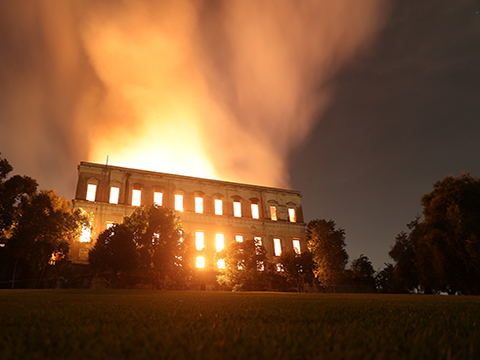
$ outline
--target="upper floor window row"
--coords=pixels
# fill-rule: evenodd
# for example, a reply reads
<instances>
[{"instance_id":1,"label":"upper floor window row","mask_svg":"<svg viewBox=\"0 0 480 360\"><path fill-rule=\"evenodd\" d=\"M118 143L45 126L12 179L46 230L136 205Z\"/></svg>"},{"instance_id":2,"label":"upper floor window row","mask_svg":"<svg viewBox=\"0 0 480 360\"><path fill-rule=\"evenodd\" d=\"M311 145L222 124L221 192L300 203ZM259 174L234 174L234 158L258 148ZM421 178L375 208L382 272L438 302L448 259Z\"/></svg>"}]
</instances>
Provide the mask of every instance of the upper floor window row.
<instances>
[{"instance_id":1,"label":"upper floor window row","mask_svg":"<svg viewBox=\"0 0 480 360\"><path fill-rule=\"evenodd\" d=\"M130 204L133 206L139 206L143 205L142 198L142 190L138 188L133 188L131 195L131 200ZM116 185L110 186L109 199L109 203L114 204L119 204L120 196L120 186ZM97 184L91 183L87 183L87 189L86 200L91 201L96 201L97 193ZM180 193L176 193L174 196L174 210L181 212L184 212L184 195ZM194 212L201 214L205 212L204 198L201 196L194 196ZM220 216L225 214L224 207L224 200L217 198L213 200L213 205L214 214ZM240 200L233 200L233 217L244 217L242 203ZM256 202L252 202L250 206L251 219L260 219L260 205ZM154 191L153 196L153 203L164 207L164 195L163 191ZM297 222L295 207L288 207L288 218L290 222ZM277 206L271 204L270 209L270 219L274 221L278 221Z\"/></svg>"}]
</instances>

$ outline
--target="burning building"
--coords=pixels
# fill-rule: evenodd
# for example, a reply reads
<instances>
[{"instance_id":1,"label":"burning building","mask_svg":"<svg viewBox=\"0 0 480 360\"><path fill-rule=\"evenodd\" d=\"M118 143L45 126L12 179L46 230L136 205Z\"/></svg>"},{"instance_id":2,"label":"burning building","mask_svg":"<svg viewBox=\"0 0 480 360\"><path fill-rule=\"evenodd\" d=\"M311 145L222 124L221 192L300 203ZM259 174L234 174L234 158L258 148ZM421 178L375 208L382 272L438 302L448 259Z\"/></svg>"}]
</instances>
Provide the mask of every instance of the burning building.
<instances>
[{"instance_id":1,"label":"burning building","mask_svg":"<svg viewBox=\"0 0 480 360\"><path fill-rule=\"evenodd\" d=\"M85 231L79 241L72 244L70 256L75 263L88 262L88 253L98 235L112 224L121 222L123 217L130 214L136 206L150 205L155 203L175 210L181 218L184 230L194 236L197 250L203 254L196 266L214 269L213 259L216 252L221 251L229 242L253 239L265 246L270 257L280 256L282 251L289 250L300 252L306 248L305 231L300 192L292 190L215 180L156 172L85 162L82 162L78 167L78 179L74 204L75 208L82 208L93 215L93 227L91 232Z\"/></svg>"}]
</instances>

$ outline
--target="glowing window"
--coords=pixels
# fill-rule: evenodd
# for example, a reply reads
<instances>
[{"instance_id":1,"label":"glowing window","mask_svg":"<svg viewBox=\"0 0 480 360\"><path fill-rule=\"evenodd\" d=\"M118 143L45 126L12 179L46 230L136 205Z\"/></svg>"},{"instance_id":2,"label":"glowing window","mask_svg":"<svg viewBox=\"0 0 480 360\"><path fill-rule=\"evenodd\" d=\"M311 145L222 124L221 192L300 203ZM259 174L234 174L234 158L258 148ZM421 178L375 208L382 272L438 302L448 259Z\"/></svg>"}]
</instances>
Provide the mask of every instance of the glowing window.
<instances>
[{"instance_id":1,"label":"glowing window","mask_svg":"<svg viewBox=\"0 0 480 360\"><path fill-rule=\"evenodd\" d=\"M196 258L196 267L199 268L205 268L205 258L201 256L200 256Z\"/></svg>"},{"instance_id":2,"label":"glowing window","mask_svg":"<svg viewBox=\"0 0 480 360\"><path fill-rule=\"evenodd\" d=\"M261 255L261 251L262 241L261 237L254 237L255 247L255 248L256 255Z\"/></svg>"},{"instance_id":3,"label":"glowing window","mask_svg":"<svg viewBox=\"0 0 480 360\"><path fill-rule=\"evenodd\" d=\"M86 200L89 201L95 201L97 185L93 184L89 184L87 185L87 189Z\"/></svg>"},{"instance_id":4,"label":"glowing window","mask_svg":"<svg viewBox=\"0 0 480 360\"><path fill-rule=\"evenodd\" d=\"M289 217L289 221L292 222L296 222L296 216L295 209L293 208L289 208L288 211Z\"/></svg>"},{"instance_id":5,"label":"glowing window","mask_svg":"<svg viewBox=\"0 0 480 360\"><path fill-rule=\"evenodd\" d=\"M257 204L251 204L251 208L252 216L253 219L259 219L259 205Z\"/></svg>"},{"instance_id":6,"label":"glowing window","mask_svg":"<svg viewBox=\"0 0 480 360\"><path fill-rule=\"evenodd\" d=\"M273 239L274 245L274 256L280 256L282 252L281 240L279 238L275 238Z\"/></svg>"},{"instance_id":7,"label":"glowing window","mask_svg":"<svg viewBox=\"0 0 480 360\"><path fill-rule=\"evenodd\" d=\"M204 249L204 233L202 232L196 232L195 235L195 240L196 248L199 252L200 251Z\"/></svg>"},{"instance_id":8,"label":"glowing window","mask_svg":"<svg viewBox=\"0 0 480 360\"><path fill-rule=\"evenodd\" d=\"M292 241L293 249L296 254L300 254L301 252L300 244L300 240L298 239L293 239Z\"/></svg>"},{"instance_id":9,"label":"glowing window","mask_svg":"<svg viewBox=\"0 0 480 360\"><path fill-rule=\"evenodd\" d=\"M80 242L90 242L91 236L91 228L89 227L84 225L82 229L81 235L80 238Z\"/></svg>"},{"instance_id":10,"label":"glowing window","mask_svg":"<svg viewBox=\"0 0 480 360\"><path fill-rule=\"evenodd\" d=\"M140 206L141 204L141 190L137 189L134 189L132 192L132 206Z\"/></svg>"},{"instance_id":11,"label":"glowing window","mask_svg":"<svg viewBox=\"0 0 480 360\"><path fill-rule=\"evenodd\" d=\"M236 217L240 217L242 216L241 211L241 202L239 201L234 201L233 204L234 212L234 216Z\"/></svg>"},{"instance_id":12,"label":"glowing window","mask_svg":"<svg viewBox=\"0 0 480 360\"><path fill-rule=\"evenodd\" d=\"M220 259L217 261L217 265L218 269L225 269L225 259Z\"/></svg>"},{"instance_id":13,"label":"glowing window","mask_svg":"<svg viewBox=\"0 0 480 360\"><path fill-rule=\"evenodd\" d=\"M235 239L237 242L241 242L240 243L244 241L244 239L243 235L235 235Z\"/></svg>"},{"instance_id":14,"label":"glowing window","mask_svg":"<svg viewBox=\"0 0 480 360\"><path fill-rule=\"evenodd\" d=\"M195 212L198 213L203 213L203 198L201 197L195 197Z\"/></svg>"},{"instance_id":15,"label":"glowing window","mask_svg":"<svg viewBox=\"0 0 480 360\"><path fill-rule=\"evenodd\" d=\"M175 200L174 209L177 211L183 212L183 195L181 194L175 194Z\"/></svg>"},{"instance_id":16,"label":"glowing window","mask_svg":"<svg viewBox=\"0 0 480 360\"><path fill-rule=\"evenodd\" d=\"M214 202L214 207L215 215L223 215L223 201L220 199L215 199Z\"/></svg>"},{"instance_id":17,"label":"glowing window","mask_svg":"<svg viewBox=\"0 0 480 360\"><path fill-rule=\"evenodd\" d=\"M264 262L262 261L258 261L256 262L257 266L257 270L260 271L264 271Z\"/></svg>"},{"instance_id":18,"label":"glowing window","mask_svg":"<svg viewBox=\"0 0 480 360\"><path fill-rule=\"evenodd\" d=\"M163 204L163 193L161 192L154 192L154 204L159 205L157 206L162 206Z\"/></svg>"},{"instance_id":19,"label":"glowing window","mask_svg":"<svg viewBox=\"0 0 480 360\"><path fill-rule=\"evenodd\" d=\"M219 252L223 250L225 242L224 241L224 234L216 234L216 251Z\"/></svg>"},{"instance_id":20,"label":"glowing window","mask_svg":"<svg viewBox=\"0 0 480 360\"><path fill-rule=\"evenodd\" d=\"M271 206L270 207L271 220L276 221L278 220L277 214L277 210L276 206L273 205Z\"/></svg>"},{"instance_id":21,"label":"glowing window","mask_svg":"<svg viewBox=\"0 0 480 360\"><path fill-rule=\"evenodd\" d=\"M119 198L119 192L120 188L115 186L111 186L113 187L110 187L110 191L109 202L112 204L118 204Z\"/></svg>"}]
</instances>

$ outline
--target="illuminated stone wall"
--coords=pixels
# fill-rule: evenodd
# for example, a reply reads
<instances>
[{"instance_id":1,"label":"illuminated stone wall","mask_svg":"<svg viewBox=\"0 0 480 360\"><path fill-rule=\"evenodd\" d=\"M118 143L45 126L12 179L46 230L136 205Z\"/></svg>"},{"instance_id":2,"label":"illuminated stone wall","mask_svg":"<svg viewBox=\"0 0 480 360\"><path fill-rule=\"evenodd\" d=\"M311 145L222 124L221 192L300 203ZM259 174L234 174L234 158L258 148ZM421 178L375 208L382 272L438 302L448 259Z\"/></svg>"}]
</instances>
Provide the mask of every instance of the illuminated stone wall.
<instances>
[{"instance_id":1,"label":"illuminated stone wall","mask_svg":"<svg viewBox=\"0 0 480 360\"><path fill-rule=\"evenodd\" d=\"M236 239L235 235L242 235L244 240L261 237L262 243L266 248L270 257L274 257L274 238L280 239L283 251L287 249L293 250L293 240L299 240L301 251L306 250L305 227L301 203L301 194L297 191L199 178L147 171L82 162L78 167L78 180L74 205L92 213L94 221L90 241L79 241L72 244L70 256L74 262L86 262L88 258L88 251L93 245L96 238L110 223L121 222L123 216L128 215L134 210L132 203L134 190L141 190L140 206L153 204L155 192L162 193L162 206L174 209L175 194L183 196L183 211L176 212L181 217L185 232L191 232L193 236L198 232L204 232L205 247L202 253L206 261L206 268L214 268L213 258L216 250L216 234L224 234L225 246ZM195 213L195 197L203 197L203 213ZM118 187L118 204L110 203L111 187ZM214 199L222 200L223 215L215 215ZM235 216L233 202L241 202L241 216ZM277 220L272 220L272 214L276 210ZM255 218L255 208L258 208L258 219ZM90 191L87 196L88 187Z\"/></svg>"}]
</instances>

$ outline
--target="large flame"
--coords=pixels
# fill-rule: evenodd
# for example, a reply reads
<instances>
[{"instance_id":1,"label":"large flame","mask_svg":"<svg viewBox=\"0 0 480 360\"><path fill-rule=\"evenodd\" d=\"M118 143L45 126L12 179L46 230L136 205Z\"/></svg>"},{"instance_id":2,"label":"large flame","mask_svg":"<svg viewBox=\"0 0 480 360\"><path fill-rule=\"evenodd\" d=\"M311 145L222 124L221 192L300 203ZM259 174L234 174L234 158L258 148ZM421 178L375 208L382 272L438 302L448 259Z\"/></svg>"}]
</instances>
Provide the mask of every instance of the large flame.
<instances>
[{"instance_id":1,"label":"large flame","mask_svg":"<svg viewBox=\"0 0 480 360\"><path fill-rule=\"evenodd\" d=\"M53 157L74 152L85 153L90 161L103 162L109 156L109 164L166 172L277 186L288 186L288 154L305 139L334 92L330 84L334 73L349 61L353 61L359 50L370 44L381 22L383 0L344 1L332 0L222 0L121 1L107 0L75 1L31 1L29 11L14 5L3 11L5 28L11 29L6 39L12 43L29 42L34 50L35 67L24 65L22 80L7 81L4 112L15 114L6 129L15 131L16 118L37 121L42 131L35 130L37 126L23 127L33 138L40 132L55 130L42 145ZM39 152L32 149L25 157L38 165ZM18 59L12 58L11 65L23 69ZM23 48L19 47L12 52L20 59ZM17 107L20 98L30 106ZM59 139L65 139L54 149Z\"/></svg>"}]
</instances>

